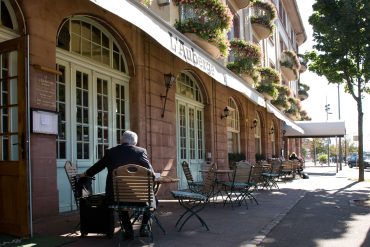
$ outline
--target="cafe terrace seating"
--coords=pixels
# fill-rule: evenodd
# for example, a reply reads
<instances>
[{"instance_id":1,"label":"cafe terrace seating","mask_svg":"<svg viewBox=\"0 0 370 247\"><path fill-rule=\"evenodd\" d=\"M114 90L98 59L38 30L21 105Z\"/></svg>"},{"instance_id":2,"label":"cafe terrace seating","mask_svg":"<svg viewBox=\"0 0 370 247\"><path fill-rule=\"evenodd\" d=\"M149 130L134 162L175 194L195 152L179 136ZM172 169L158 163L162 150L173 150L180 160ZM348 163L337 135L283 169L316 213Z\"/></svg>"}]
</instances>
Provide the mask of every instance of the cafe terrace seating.
<instances>
[{"instance_id":1,"label":"cafe terrace seating","mask_svg":"<svg viewBox=\"0 0 370 247\"><path fill-rule=\"evenodd\" d=\"M203 219L199 214L206 206L209 202L213 194L214 178L214 172L215 164L213 163L206 174L203 183L199 192L187 191L171 191L172 196L178 201L185 211L179 217L175 225L175 226L179 232L188 220L192 217L196 217L200 222L208 231L209 229L206 223Z\"/></svg>"},{"instance_id":2,"label":"cafe terrace seating","mask_svg":"<svg viewBox=\"0 0 370 247\"><path fill-rule=\"evenodd\" d=\"M240 207L244 201L248 209L247 200L248 198L255 201L258 205L257 199L251 194L250 188L256 184L250 182L252 167L252 165L245 161L241 161L237 163L234 170L232 181L223 182L224 189L226 193L226 198L224 201L224 205L230 203L233 207L236 202Z\"/></svg>"}]
</instances>

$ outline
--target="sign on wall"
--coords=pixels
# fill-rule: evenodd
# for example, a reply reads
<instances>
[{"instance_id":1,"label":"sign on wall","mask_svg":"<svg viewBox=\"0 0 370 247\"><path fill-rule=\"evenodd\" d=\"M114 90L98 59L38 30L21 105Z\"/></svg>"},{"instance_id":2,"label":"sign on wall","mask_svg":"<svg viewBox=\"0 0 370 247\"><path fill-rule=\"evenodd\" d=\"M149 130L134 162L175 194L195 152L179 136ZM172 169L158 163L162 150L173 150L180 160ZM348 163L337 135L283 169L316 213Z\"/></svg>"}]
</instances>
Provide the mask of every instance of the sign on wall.
<instances>
[{"instance_id":1,"label":"sign on wall","mask_svg":"<svg viewBox=\"0 0 370 247\"><path fill-rule=\"evenodd\" d=\"M51 134L58 135L58 113L55 112L36 109L32 110L32 133Z\"/></svg>"}]
</instances>

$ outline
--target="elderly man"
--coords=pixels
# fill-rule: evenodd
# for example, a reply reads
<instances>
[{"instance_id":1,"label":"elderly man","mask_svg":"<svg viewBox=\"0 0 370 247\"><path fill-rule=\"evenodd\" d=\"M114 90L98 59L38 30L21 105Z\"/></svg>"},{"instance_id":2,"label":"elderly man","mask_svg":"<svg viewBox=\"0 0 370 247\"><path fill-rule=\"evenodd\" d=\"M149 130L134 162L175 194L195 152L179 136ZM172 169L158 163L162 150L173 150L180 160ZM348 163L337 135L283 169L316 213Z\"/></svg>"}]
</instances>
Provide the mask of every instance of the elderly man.
<instances>
[{"instance_id":1,"label":"elderly man","mask_svg":"<svg viewBox=\"0 0 370 247\"><path fill-rule=\"evenodd\" d=\"M123 166L129 164L135 164L140 165L150 170L154 173L154 171L148 159L146 149L136 146L138 138L137 134L135 132L126 130L121 137L121 144L117 146L107 150L103 158L96 163L85 171L84 175L92 177L107 167L108 171L106 182L106 196L108 203L113 201L113 189L112 174L113 170L120 166ZM123 226L125 230L125 239L133 239L134 235L128 212L124 211L120 216ZM142 225L140 231L140 236L144 237L148 237L148 231L144 228L147 224L150 216L144 213L142 221Z\"/></svg>"}]
</instances>

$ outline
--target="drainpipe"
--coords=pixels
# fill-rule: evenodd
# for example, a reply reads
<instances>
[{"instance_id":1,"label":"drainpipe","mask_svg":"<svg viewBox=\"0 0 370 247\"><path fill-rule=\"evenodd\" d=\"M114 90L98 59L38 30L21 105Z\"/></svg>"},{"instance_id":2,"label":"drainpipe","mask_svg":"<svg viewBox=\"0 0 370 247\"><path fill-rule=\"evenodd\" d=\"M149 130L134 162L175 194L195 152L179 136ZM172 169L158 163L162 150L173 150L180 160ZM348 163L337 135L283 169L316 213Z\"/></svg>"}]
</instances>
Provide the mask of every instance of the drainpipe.
<instances>
[{"instance_id":1,"label":"drainpipe","mask_svg":"<svg viewBox=\"0 0 370 247\"><path fill-rule=\"evenodd\" d=\"M30 236L33 237L33 224L32 211L33 213L32 204L32 174L31 167L30 146L30 97L29 93L30 83L29 72L30 68L29 57L29 35L27 35L26 42L27 42L26 47L26 66L25 70L26 88L26 107L25 105L27 117L26 120L26 157L28 180L28 186L29 192L28 190L29 202L29 213L28 211L29 228Z\"/></svg>"}]
</instances>

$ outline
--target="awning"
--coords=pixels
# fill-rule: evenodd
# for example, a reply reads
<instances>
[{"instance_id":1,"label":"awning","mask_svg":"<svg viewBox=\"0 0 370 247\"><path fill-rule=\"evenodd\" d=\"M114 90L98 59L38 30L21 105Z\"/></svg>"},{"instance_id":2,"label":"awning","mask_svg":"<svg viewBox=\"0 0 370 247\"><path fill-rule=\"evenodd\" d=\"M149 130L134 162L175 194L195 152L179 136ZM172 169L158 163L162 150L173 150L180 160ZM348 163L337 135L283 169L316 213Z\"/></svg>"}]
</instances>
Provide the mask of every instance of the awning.
<instances>
[{"instance_id":1,"label":"awning","mask_svg":"<svg viewBox=\"0 0 370 247\"><path fill-rule=\"evenodd\" d=\"M300 133L295 130L291 126L287 125L284 126L285 134L286 137L311 138L315 138L316 137L320 138L325 137L344 137L346 133L345 122L343 121L328 121L324 122L302 121L297 121L296 124L303 129L304 133Z\"/></svg>"},{"instance_id":2,"label":"awning","mask_svg":"<svg viewBox=\"0 0 370 247\"><path fill-rule=\"evenodd\" d=\"M291 120L286 116L283 114L270 103L268 102L267 101L266 106L267 110L272 113L278 118L283 121L285 125L283 126L288 126L297 133L299 134L303 134L304 132L304 130Z\"/></svg>"},{"instance_id":3,"label":"awning","mask_svg":"<svg viewBox=\"0 0 370 247\"><path fill-rule=\"evenodd\" d=\"M242 79L233 73L221 64L215 60L206 52L177 30L161 18L137 1L133 0L89 0L92 2L110 12L133 24L145 32L165 48L182 60L206 73L221 84L229 87L242 93L254 103L263 107L266 108L266 103L264 98ZM299 130L299 127L277 110L272 111L279 119L282 119L290 125Z\"/></svg>"}]
</instances>

